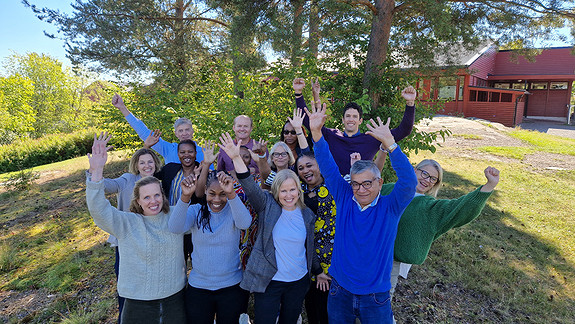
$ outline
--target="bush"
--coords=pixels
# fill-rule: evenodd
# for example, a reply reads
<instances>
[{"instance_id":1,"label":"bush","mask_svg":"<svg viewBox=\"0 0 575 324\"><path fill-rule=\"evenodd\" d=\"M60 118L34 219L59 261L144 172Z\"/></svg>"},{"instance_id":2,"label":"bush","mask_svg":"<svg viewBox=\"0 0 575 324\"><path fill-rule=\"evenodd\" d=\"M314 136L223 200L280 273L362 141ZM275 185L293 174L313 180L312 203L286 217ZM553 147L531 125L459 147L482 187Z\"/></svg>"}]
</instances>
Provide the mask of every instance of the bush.
<instances>
[{"instance_id":1,"label":"bush","mask_svg":"<svg viewBox=\"0 0 575 324\"><path fill-rule=\"evenodd\" d=\"M65 160L87 154L91 149L94 133L97 131L93 129L86 129L69 134L58 134L46 136L40 139L34 140L31 139L21 140L8 145L4 145L0 146L0 173L11 172L46 164Z\"/></svg>"}]
</instances>

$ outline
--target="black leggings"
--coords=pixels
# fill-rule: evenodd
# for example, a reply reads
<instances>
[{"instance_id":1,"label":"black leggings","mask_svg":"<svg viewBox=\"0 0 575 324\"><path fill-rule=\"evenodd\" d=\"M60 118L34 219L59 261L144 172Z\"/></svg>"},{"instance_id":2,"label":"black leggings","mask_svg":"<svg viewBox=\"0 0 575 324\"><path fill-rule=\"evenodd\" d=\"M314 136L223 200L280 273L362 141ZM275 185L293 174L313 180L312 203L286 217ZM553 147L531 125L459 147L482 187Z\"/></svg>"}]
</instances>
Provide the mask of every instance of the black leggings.
<instances>
[{"instance_id":1,"label":"black leggings","mask_svg":"<svg viewBox=\"0 0 575 324\"><path fill-rule=\"evenodd\" d=\"M171 296L162 299L147 301L141 300L137 300L126 298L121 316L121 323L124 324L161 323L185 323L186 320L184 298L184 288L181 291Z\"/></svg>"},{"instance_id":2,"label":"black leggings","mask_svg":"<svg viewBox=\"0 0 575 324\"><path fill-rule=\"evenodd\" d=\"M188 284L186 290L186 310L188 323L201 324L213 324L215 315L217 324L237 324L239 320L239 316L247 306L249 296L249 292L239 287L239 284L232 286L216 290L210 290L192 287Z\"/></svg>"}]
</instances>

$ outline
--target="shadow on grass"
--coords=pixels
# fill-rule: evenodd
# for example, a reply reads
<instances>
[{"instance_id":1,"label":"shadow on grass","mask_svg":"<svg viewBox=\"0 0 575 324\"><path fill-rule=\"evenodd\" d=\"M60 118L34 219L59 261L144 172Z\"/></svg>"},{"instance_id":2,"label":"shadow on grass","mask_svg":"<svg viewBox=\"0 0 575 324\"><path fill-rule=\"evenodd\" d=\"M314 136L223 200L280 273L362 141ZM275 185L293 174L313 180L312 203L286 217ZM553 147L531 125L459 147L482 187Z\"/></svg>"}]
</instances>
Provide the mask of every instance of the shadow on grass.
<instances>
[{"instance_id":1,"label":"shadow on grass","mask_svg":"<svg viewBox=\"0 0 575 324\"><path fill-rule=\"evenodd\" d=\"M530 322L534 323L551 322L569 322L573 320L575 281L575 265L566 258L567 250L560 243L533 235L528 230L532 225L521 220L518 216L491 206L501 206L503 192L496 190L489 199L481 215L469 224L459 228L453 229L434 242L428 257L423 265L413 267L408 280L400 280L394 303L394 310L397 318L406 323L415 322L435 323L440 322ZM447 184L439 193L440 198L456 198L468 193L482 185L445 171L444 178ZM552 215L540 215L548 218L552 222ZM575 245L573 241L564 243Z\"/></svg>"}]
</instances>

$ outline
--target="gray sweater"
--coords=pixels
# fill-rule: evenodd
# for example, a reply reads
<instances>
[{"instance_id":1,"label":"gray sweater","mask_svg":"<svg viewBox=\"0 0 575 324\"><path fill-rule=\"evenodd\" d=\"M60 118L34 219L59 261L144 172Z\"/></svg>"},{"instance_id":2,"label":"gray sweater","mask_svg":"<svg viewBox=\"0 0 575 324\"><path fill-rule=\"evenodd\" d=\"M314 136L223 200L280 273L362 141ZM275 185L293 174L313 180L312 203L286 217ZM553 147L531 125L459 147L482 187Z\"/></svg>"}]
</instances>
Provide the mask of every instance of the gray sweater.
<instances>
[{"instance_id":1,"label":"gray sweater","mask_svg":"<svg viewBox=\"0 0 575 324\"><path fill-rule=\"evenodd\" d=\"M216 213L211 211L210 222L211 231L197 226L197 220L200 216L200 205L193 205L189 207L187 216L175 213L170 216L169 229L175 233L182 233L190 231L194 248L191 256L192 266L188 280L190 286L201 289L216 290L236 285L242 280L242 271L240 267L240 253L239 246L241 229L246 229L250 226L252 218L249 212L237 195L236 198L229 200L222 210Z\"/></svg>"},{"instance_id":2,"label":"gray sweater","mask_svg":"<svg viewBox=\"0 0 575 324\"><path fill-rule=\"evenodd\" d=\"M183 251L183 242L182 235L171 233L168 229L168 223L169 215L162 213L155 216L145 216L134 213L120 211L111 205L104 195L104 180L96 183L87 179L86 197L88 209L96 225L105 231L117 237L119 244L120 262L117 290L120 297L139 300L155 300L168 297L178 292L184 288L186 278ZM185 215L188 205L180 200L176 206L171 207L170 214L173 213Z\"/></svg>"},{"instance_id":3,"label":"gray sweater","mask_svg":"<svg viewBox=\"0 0 575 324\"><path fill-rule=\"evenodd\" d=\"M117 193L117 208L121 211L129 211L129 207L133 194L133 189L135 185L135 182L142 178L140 175L135 175L131 173L124 173L123 175L117 178L112 179L104 178L105 190L105 194L112 193ZM112 247L118 246L118 242L117 238L110 234L108 241ZM87 178L89 175L87 173Z\"/></svg>"}]
</instances>

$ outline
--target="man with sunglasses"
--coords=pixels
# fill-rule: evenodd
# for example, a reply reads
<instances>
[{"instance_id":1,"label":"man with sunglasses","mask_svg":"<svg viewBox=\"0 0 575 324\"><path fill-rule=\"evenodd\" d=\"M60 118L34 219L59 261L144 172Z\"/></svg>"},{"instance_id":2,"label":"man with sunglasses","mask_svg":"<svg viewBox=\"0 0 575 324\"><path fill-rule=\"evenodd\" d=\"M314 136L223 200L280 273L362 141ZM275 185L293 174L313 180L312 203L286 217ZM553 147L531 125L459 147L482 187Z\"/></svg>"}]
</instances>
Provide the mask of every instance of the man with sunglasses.
<instances>
[{"instance_id":1,"label":"man with sunglasses","mask_svg":"<svg viewBox=\"0 0 575 324\"><path fill-rule=\"evenodd\" d=\"M367 134L378 140L382 149L388 152L392 166L397 174L398 180L392 192L386 196L380 196L380 191L383 183L379 170L373 161L357 161L351 168L351 181L349 185L342 177L321 130L327 118L324 107L312 108L312 113L308 112L310 128L315 145L315 156L329 191L333 196L337 207L336 232L329 273L332 279L328 301L328 316L330 324L354 323L358 317L362 324L379 323L393 323L393 317L389 295L394 243L401 214L413 198L417 182L414 170L406 156L397 145L389 128L389 119L385 124L379 119L369 121ZM319 285L326 284L318 278Z\"/></svg>"}]
</instances>

